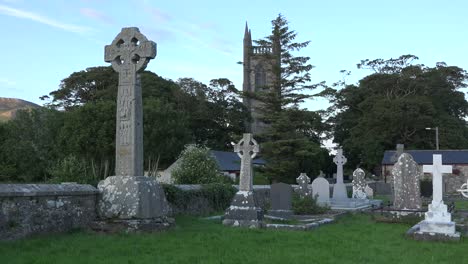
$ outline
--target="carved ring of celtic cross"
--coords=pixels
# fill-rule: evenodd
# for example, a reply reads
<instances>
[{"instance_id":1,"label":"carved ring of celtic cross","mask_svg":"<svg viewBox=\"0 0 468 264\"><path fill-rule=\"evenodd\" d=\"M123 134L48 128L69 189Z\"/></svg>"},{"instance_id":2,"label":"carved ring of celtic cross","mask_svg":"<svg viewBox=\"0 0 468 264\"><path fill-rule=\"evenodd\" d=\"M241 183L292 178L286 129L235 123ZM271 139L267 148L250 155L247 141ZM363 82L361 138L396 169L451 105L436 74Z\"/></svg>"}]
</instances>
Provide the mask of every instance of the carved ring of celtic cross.
<instances>
[{"instance_id":1,"label":"carved ring of celtic cross","mask_svg":"<svg viewBox=\"0 0 468 264\"><path fill-rule=\"evenodd\" d=\"M242 138L239 142L239 143L234 146L235 148L234 150L241 159L244 154L244 152L249 152L251 159L254 159L259 151L260 151L259 146L256 140L252 138L251 137L250 142L245 142L244 138Z\"/></svg>"},{"instance_id":2,"label":"carved ring of celtic cross","mask_svg":"<svg viewBox=\"0 0 468 264\"><path fill-rule=\"evenodd\" d=\"M464 197L468 198L468 179L466 184L465 182L460 188L460 189L457 190L457 192L460 192Z\"/></svg>"},{"instance_id":3,"label":"carved ring of celtic cross","mask_svg":"<svg viewBox=\"0 0 468 264\"><path fill-rule=\"evenodd\" d=\"M150 59L156 58L156 43L147 39L144 35L140 33L139 29L135 27L131 27L129 28L123 28L110 45L105 45L105 61L111 63L114 70L119 73L132 67L136 73L145 69Z\"/></svg>"}]
</instances>

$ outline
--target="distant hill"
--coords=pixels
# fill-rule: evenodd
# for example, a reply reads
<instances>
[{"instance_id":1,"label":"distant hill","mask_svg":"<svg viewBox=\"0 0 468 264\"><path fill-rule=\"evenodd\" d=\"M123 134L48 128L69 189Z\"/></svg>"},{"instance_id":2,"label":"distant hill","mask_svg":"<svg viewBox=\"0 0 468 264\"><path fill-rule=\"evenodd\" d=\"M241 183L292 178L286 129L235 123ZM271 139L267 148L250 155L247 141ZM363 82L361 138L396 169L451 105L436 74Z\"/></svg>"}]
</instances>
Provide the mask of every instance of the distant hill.
<instances>
[{"instance_id":1,"label":"distant hill","mask_svg":"<svg viewBox=\"0 0 468 264\"><path fill-rule=\"evenodd\" d=\"M0 97L0 121L6 121L12 119L15 115L18 110L25 109L39 108L40 106L31 102L26 101L21 99L9 98Z\"/></svg>"}]
</instances>

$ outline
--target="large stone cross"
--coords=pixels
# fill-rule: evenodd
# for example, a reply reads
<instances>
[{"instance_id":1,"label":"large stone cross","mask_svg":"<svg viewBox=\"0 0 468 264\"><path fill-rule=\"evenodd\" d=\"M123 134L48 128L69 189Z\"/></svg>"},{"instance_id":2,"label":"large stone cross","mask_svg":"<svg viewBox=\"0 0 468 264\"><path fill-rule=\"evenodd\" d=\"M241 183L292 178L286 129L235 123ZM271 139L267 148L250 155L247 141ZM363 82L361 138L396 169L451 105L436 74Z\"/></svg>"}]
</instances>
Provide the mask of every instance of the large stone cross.
<instances>
[{"instance_id":1,"label":"large stone cross","mask_svg":"<svg viewBox=\"0 0 468 264\"><path fill-rule=\"evenodd\" d=\"M239 191L252 191L253 187L252 163L252 159L254 159L260 150L258 143L254 140L251 133L244 133L242 138L239 143L234 146L234 150L238 155L241 159L241 165L239 187Z\"/></svg>"},{"instance_id":2,"label":"large stone cross","mask_svg":"<svg viewBox=\"0 0 468 264\"><path fill-rule=\"evenodd\" d=\"M345 156L343 156L343 152L341 148L337 150L337 153L333 160L334 162L337 166L337 178L336 182L339 183L343 183L343 165L346 164L347 160Z\"/></svg>"},{"instance_id":3,"label":"large stone cross","mask_svg":"<svg viewBox=\"0 0 468 264\"><path fill-rule=\"evenodd\" d=\"M442 155L438 155L434 154L433 157L433 165L423 165L423 173L431 173L433 176L432 183L433 181L433 198L432 202L433 206L438 206L439 204L443 204L443 196L442 192L443 188L442 173L452 173L452 165L442 165Z\"/></svg>"},{"instance_id":4,"label":"large stone cross","mask_svg":"<svg viewBox=\"0 0 468 264\"><path fill-rule=\"evenodd\" d=\"M105 61L111 63L114 70L119 73L119 82L117 102L116 129L116 165L115 172L117 176L143 176L143 124L142 99L139 72L144 70L150 59L156 58L156 44L148 39L135 27L129 28L123 28L110 45L105 46Z\"/></svg>"}]
</instances>

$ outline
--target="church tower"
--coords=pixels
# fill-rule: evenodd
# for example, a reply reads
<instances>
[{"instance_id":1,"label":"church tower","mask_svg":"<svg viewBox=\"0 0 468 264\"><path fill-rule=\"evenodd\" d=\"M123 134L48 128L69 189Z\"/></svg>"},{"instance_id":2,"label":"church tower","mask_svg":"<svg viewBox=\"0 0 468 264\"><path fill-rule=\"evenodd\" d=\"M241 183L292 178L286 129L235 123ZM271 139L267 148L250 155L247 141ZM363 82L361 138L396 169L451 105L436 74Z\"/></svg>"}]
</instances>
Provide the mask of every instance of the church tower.
<instances>
[{"instance_id":1,"label":"church tower","mask_svg":"<svg viewBox=\"0 0 468 264\"><path fill-rule=\"evenodd\" d=\"M272 47L254 46L252 44L251 32L246 22L243 44L243 92L259 92L264 91L273 87L276 78L273 70L275 65L280 65L280 51L278 43ZM248 109L252 117L251 121L247 125L247 132L255 134L262 134L268 125L264 123L260 120L261 116L259 109L262 103L254 99L244 97L244 104Z\"/></svg>"}]
</instances>

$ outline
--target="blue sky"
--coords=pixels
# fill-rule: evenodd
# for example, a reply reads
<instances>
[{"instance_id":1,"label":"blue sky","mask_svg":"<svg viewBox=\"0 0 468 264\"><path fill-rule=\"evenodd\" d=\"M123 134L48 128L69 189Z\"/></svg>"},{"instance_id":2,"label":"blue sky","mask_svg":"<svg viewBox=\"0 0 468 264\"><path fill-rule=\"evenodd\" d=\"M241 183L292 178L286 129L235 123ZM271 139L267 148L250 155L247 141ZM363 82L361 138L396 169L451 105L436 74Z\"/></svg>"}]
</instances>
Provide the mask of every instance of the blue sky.
<instances>
[{"instance_id":1,"label":"blue sky","mask_svg":"<svg viewBox=\"0 0 468 264\"><path fill-rule=\"evenodd\" d=\"M110 44L122 27L137 26L141 32L158 44L158 55L146 68L165 78L176 80L181 77L192 77L207 84L210 79L223 77L228 78L240 89L242 85L242 67L235 63L242 60L242 40L246 20L251 28L253 40L261 38L271 33L271 22L280 12L289 20L291 29L298 32L298 41L310 40L311 44L299 54L311 57L311 63L316 67L311 72L314 83L325 81L329 84L341 79L340 69L353 72L346 82L354 83L371 72L355 69L361 59L394 58L404 54L413 54L421 59L417 62L430 66L440 61L468 69L468 16L468 2L460 0L448 1L404 1L340 1L288 0L250 1L166 0L162 1L136 0L123 1L101 0L58 0L52 1L0 0L0 46L2 61L0 65L0 97L12 97L40 103L39 97L57 89L61 81L72 73L89 67L108 65L104 61L104 46ZM314 100L304 105L313 110L325 107L324 101Z\"/></svg>"}]
</instances>

